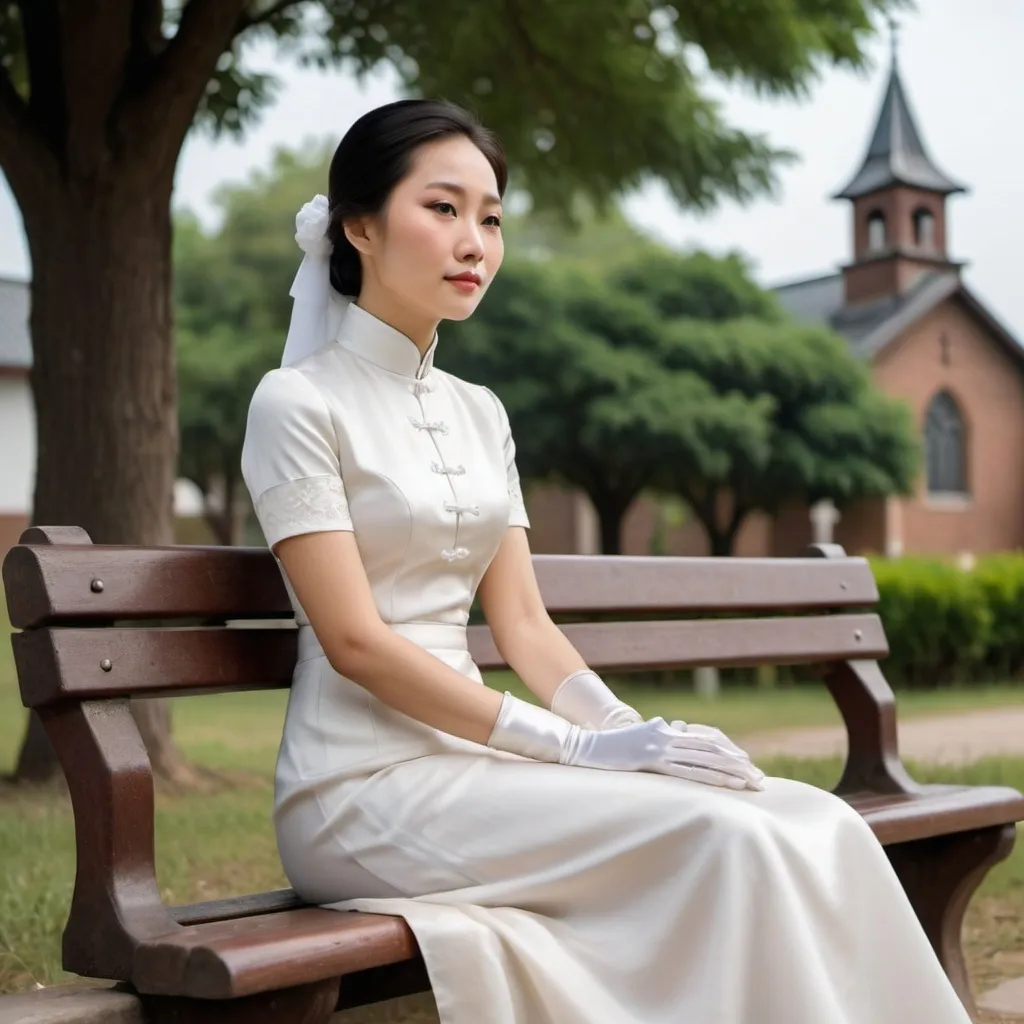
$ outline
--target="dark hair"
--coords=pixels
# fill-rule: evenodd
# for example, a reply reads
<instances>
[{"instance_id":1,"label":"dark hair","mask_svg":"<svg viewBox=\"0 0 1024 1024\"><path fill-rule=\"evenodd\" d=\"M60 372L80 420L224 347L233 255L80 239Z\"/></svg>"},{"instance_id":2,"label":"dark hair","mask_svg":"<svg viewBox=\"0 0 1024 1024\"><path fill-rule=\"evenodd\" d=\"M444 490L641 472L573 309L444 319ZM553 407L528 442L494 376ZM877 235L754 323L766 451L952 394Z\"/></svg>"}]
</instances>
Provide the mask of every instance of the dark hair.
<instances>
[{"instance_id":1,"label":"dark hair","mask_svg":"<svg viewBox=\"0 0 1024 1024\"><path fill-rule=\"evenodd\" d=\"M405 99L379 107L362 116L348 130L335 151L329 170L329 198L330 218L327 233L333 247L330 263L330 280L335 290L346 296L358 296L362 282L362 269L358 252L345 236L343 224L350 217L380 213L395 187L408 174L416 150L424 144L459 135L466 137L478 147L494 170L500 195L504 195L508 174L505 156L495 135L485 128L466 110L450 102L433 100Z\"/></svg>"}]
</instances>

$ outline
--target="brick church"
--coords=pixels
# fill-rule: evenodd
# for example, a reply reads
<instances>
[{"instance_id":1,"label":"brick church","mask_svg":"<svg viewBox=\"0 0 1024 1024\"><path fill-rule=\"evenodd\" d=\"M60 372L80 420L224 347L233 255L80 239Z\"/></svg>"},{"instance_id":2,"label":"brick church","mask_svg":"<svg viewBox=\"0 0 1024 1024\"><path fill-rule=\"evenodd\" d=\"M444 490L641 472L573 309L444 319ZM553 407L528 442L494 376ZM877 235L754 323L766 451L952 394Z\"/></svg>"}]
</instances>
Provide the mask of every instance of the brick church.
<instances>
[{"instance_id":1,"label":"brick church","mask_svg":"<svg viewBox=\"0 0 1024 1024\"><path fill-rule=\"evenodd\" d=\"M797 555L823 530L850 552L951 554L963 557L1024 546L1024 474L1016 461L1024 444L1024 350L963 283L959 264L947 250L947 199L966 190L931 160L914 119L895 59L864 161L834 198L848 203L853 223L853 253L837 271L776 288L782 306L798 319L828 324L846 339L852 352L869 363L876 386L909 404L926 452L923 471L912 497L869 500L836 512L825 509L826 526L804 506L794 505L773 516L750 516L738 539L737 555ZM585 497L540 487L530 494L534 551L597 551L595 518ZM696 521L666 527L661 506L643 498L630 510L624 530L623 553L643 554L656 549L678 554L706 554L708 542Z\"/></svg>"}]
</instances>

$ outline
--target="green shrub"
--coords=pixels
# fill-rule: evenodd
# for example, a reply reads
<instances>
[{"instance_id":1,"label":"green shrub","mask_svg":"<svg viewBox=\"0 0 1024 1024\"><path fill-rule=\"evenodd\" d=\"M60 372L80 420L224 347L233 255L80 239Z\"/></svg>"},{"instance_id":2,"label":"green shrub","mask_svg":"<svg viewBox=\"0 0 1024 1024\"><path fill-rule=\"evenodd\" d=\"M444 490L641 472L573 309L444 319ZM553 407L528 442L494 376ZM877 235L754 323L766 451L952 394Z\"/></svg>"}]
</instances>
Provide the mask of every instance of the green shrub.
<instances>
[{"instance_id":1,"label":"green shrub","mask_svg":"<svg viewBox=\"0 0 1024 1024\"><path fill-rule=\"evenodd\" d=\"M1016 553L987 557L980 561L973 573L982 592L991 617L984 666L990 674L1003 679L1020 678L1024 673L1024 554Z\"/></svg>"},{"instance_id":2,"label":"green shrub","mask_svg":"<svg viewBox=\"0 0 1024 1024\"><path fill-rule=\"evenodd\" d=\"M1024 671L1024 555L1014 553L982 557L972 570L964 570L949 562L926 558L872 559L880 596L879 610L889 642L891 655L883 662L886 675L894 685L921 687L1020 678Z\"/></svg>"}]
</instances>

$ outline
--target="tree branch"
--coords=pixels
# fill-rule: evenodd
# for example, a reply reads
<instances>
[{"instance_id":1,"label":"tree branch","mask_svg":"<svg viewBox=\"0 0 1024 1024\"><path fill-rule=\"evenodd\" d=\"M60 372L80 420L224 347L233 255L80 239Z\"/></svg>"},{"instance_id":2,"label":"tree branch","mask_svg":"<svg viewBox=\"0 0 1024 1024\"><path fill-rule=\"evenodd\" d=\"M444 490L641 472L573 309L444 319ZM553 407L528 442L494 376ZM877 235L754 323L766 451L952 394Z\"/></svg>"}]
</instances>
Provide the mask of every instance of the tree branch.
<instances>
[{"instance_id":1,"label":"tree branch","mask_svg":"<svg viewBox=\"0 0 1024 1024\"><path fill-rule=\"evenodd\" d=\"M299 6L308 2L308 0L279 0L258 14L246 12L240 17L235 30L235 37L254 27L267 23L277 16L290 8Z\"/></svg>"},{"instance_id":2,"label":"tree branch","mask_svg":"<svg viewBox=\"0 0 1024 1024\"><path fill-rule=\"evenodd\" d=\"M180 147L219 58L231 44L247 0L189 0L183 11L177 32L151 64L142 82L124 101L118 117L119 130L145 161L156 160L165 171L172 173Z\"/></svg>"},{"instance_id":3,"label":"tree branch","mask_svg":"<svg viewBox=\"0 0 1024 1024\"><path fill-rule=\"evenodd\" d=\"M133 60L140 64L147 58L155 57L162 52L166 44L166 40L163 34L164 8L164 0L134 0L131 31L132 39Z\"/></svg>"},{"instance_id":4,"label":"tree branch","mask_svg":"<svg viewBox=\"0 0 1024 1024\"><path fill-rule=\"evenodd\" d=\"M59 46L60 30L58 12L53 0L18 0L23 33L29 82L28 112L51 150L62 160L65 148L67 111L65 101L65 84Z\"/></svg>"},{"instance_id":5,"label":"tree branch","mask_svg":"<svg viewBox=\"0 0 1024 1024\"><path fill-rule=\"evenodd\" d=\"M0 167L5 173L17 201L24 211L27 192L31 183L37 180L46 167L53 164L55 155L48 145L47 140L32 116L29 107L16 90L6 70L0 67Z\"/></svg>"},{"instance_id":6,"label":"tree branch","mask_svg":"<svg viewBox=\"0 0 1024 1024\"><path fill-rule=\"evenodd\" d=\"M74 175L99 174L111 158L110 116L124 85L132 43L133 0L56 0L59 22L57 33L63 82L63 101L66 107L66 140L67 162Z\"/></svg>"}]
</instances>

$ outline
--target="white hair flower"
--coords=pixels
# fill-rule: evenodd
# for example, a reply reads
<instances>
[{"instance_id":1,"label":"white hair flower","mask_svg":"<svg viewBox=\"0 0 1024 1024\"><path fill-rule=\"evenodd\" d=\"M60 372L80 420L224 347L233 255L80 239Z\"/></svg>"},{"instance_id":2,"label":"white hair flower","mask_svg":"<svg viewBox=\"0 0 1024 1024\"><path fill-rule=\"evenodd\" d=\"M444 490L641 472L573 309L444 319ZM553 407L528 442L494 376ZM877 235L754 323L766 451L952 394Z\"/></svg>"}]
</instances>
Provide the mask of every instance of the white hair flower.
<instances>
[{"instance_id":1,"label":"white hair flower","mask_svg":"<svg viewBox=\"0 0 1024 1024\"><path fill-rule=\"evenodd\" d=\"M316 195L312 200L304 204L296 216L296 241L302 251L313 256L326 257L331 254L333 247L326 234L329 221L329 208L327 196Z\"/></svg>"}]
</instances>

